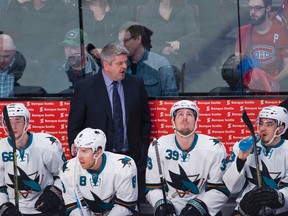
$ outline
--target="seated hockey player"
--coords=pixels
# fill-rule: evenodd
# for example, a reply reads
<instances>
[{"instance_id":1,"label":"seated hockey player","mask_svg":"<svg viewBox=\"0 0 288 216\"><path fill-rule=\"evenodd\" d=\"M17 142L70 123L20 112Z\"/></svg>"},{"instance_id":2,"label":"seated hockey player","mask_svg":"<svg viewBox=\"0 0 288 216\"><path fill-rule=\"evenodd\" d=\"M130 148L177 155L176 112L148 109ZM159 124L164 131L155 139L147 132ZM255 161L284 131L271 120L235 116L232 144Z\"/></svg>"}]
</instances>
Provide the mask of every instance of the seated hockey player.
<instances>
[{"instance_id":1,"label":"seated hockey player","mask_svg":"<svg viewBox=\"0 0 288 216\"><path fill-rule=\"evenodd\" d=\"M196 133L197 123L199 116L199 110L195 103L187 100L182 100L175 103L172 107L170 111L173 126L175 133L163 136L158 139L158 155L155 150L155 141L149 146L146 173L146 188L147 192L146 197L148 201L154 208L155 215L160 216L168 216L172 215L189 216L187 215L200 216L217 215L228 199L229 193L222 181L222 177L224 173L226 165L226 151L221 141L213 137ZM163 171L163 177L166 184L161 186L158 159ZM165 197L162 196L165 192Z\"/></svg>"},{"instance_id":2,"label":"seated hockey player","mask_svg":"<svg viewBox=\"0 0 288 216\"><path fill-rule=\"evenodd\" d=\"M253 149L253 143L251 137L247 137L234 144L233 151L228 162L228 167L223 177L224 182L231 193L235 193L239 194L236 201L237 205L232 215L288 215L288 156L288 141L282 137L288 126L288 114L285 108L278 106L269 106L263 108L259 113L257 120L258 134L256 136L256 143L259 166L255 162L256 160ZM257 167L260 169L260 174L257 179Z\"/></svg>"},{"instance_id":3,"label":"seated hockey player","mask_svg":"<svg viewBox=\"0 0 288 216\"><path fill-rule=\"evenodd\" d=\"M137 214L137 200L138 196L137 169L134 160L126 155L112 153L105 151L106 139L104 132L99 129L85 128L76 137L74 143L77 150L77 156L64 164L63 169L60 175L63 187L63 196L67 211L70 216L89 215L95 215L124 216Z\"/></svg>"},{"instance_id":4,"label":"seated hockey player","mask_svg":"<svg viewBox=\"0 0 288 216\"><path fill-rule=\"evenodd\" d=\"M30 114L27 108L21 103L12 103L7 106L8 115L10 120L11 126L15 135L18 180L16 183L14 177L13 144L10 136L7 132L6 123L2 112L2 125L8 137L0 140L0 153L1 157L0 164L0 216L21 216L26 216L30 215L45 216L56 216L65 215L65 210L61 190L61 182L58 176L60 170L66 160L61 144L57 138L49 134L43 133L36 133L28 132L30 118ZM15 194L17 194L20 201L15 203Z\"/></svg>"}]
</instances>

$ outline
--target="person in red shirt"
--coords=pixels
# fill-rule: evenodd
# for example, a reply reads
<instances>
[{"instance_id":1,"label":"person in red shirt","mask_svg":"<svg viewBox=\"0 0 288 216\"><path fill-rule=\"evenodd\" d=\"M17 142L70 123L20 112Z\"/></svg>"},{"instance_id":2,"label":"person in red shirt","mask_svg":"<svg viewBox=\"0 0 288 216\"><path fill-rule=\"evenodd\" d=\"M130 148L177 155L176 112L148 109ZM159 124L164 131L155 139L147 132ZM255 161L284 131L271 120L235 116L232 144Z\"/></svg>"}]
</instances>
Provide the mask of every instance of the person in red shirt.
<instances>
[{"instance_id":1,"label":"person in red shirt","mask_svg":"<svg viewBox=\"0 0 288 216\"><path fill-rule=\"evenodd\" d=\"M237 39L235 48L236 62L237 63L246 56L257 59L260 65L260 70L267 72L269 78L279 81L285 78L288 74L288 42L287 38L288 34L286 26L283 25L283 23L276 19L270 19L269 15L271 11L272 7L272 0L249 0L248 4L248 8L250 16L250 24L245 25L240 27L240 36L241 40Z\"/></svg>"}]
</instances>

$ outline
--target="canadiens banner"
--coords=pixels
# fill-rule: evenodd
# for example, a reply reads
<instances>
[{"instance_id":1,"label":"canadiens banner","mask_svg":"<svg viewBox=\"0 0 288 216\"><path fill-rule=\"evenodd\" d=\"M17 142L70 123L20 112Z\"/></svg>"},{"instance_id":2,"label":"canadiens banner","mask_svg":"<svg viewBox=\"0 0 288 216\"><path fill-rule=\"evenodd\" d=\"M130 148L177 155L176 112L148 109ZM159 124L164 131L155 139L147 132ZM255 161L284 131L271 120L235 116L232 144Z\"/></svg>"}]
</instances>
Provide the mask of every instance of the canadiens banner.
<instances>
[{"instance_id":1,"label":"canadiens banner","mask_svg":"<svg viewBox=\"0 0 288 216\"><path fill-rule=\"evenodd\" d=\"M277 105L284 99L214 99L212 100L200 99L198 100L190 100L196 103L200 110L200 114L197 126L196 133L201 133L216 137L222 141L226 148L228 155L231 153L233 145L236 141L251 134L242 120L242 113L245 108L253 124L256 122L259 111L265 106L273 105ZM69 115L70 101L68 100L44 100L22 101L1 101L0 106L1 110L6 104L19 102L25 104L31 113L30 128L30 132L42 132L49 133L59 139L62 144L67 159L71 158L69 148L67 135L68 113ZM170 107L178 100L149 100L149 104L151 112L152 127L151 134L151 138L158 138L163 135L173 133L172 124L170 114ZM0 129L0 139L6 136L2 128Z\"/></svg>"}]
</instances>

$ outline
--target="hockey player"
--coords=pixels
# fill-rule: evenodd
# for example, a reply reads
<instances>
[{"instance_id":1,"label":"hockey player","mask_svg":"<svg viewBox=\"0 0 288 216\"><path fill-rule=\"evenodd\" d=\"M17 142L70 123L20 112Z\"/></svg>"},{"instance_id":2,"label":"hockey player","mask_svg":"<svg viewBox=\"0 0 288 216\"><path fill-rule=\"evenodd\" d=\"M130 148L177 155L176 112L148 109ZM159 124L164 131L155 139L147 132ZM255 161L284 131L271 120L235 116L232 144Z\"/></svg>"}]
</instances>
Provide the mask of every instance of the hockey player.
<instances>
[{"instance_id":1,"label":"hockey player","mask_svg":"<svg viewBox=\"0 0 288 216\"><path fill-rule=\"evenodd\" d=\"M148 201L154 208L155 215L159 216L170 215L174 215L189 216L187 215L199 216L216 215L221 209L228 199L229 192L225 187L222 180L226 165L226 151L220 140L206 135L196 133L197 123L199 116L199 110L195 103L187 100L182 100L175 103L171 108L170 113L175 134L166 135L159 138L158 143L159 155L156 155L155 147L153 143L149 146L146 173L146 197ZM165 203L159 175L157 157L159 157L161 166L163 170L163 178L165 179L166 203Z\"/></svg>"},{"instance_id":2,"label":"hockey player","mask_svg":"<svg viewBox=\"0 0 288 216\"><path fill-rule=\"evenodd\" d=\"M0 140L0 216L7 216L17 215L57 216L62 215L61 204L63 200L61 193L61 182L58 176L60 169L66 160L62 148L62 146L58 139L49 134L43 133L36 133L28 132L30 118L30 114L27 108L21 103L14 103L7 105L8 115L10 119L11 126L15 135L17 158L17 170L18 182L14 182L13 155L13 151L12 142L9 136ZM15 205L15 185L18 185L19 208L20 213ZM2 113L2 122L5 132L7 131L4 118Z\"/></svg>"},{"instance_id":3,"label":"hockey player","mask_svg":"<svg viewBox=\"0 0 288 216\"><path fill-rule=\"evenodd\" d=\"M286 130L288 126L288 114L285 108L278 106L270 106L268 107L264 107L259 113L257 120L257 124L259 136L257 140L257 152L261 174L262 186L258 188L257 171L254 154L252 150L253 146L252 140L247 138L235 143L233 147L233 151L228 162L228 168L224 175L223 179L227 187L231 193L238 193L239 195L236 201L237 205L232 215L256 215L261 214L264 208L267 215L288 215L288 159L288 141L282 138L281 136Z\"/></svg>"},{"instance_id":4,"label":"hockey player","mask_svg":"<svg viewBox=\"0 0 288 216\"><path fill-rule=\"evenodd\" d=\"M137 198L138 194L137 173L137 169L133 159L125 155L112 153L105 151L106 139L104 132L99 129L85 128L76 136L74 143L77 150L77 156L64 164L63 169L60 175L63 187L63 196L67 210L70 216L77 216L82 215L86 216L94 215L124 216L137 214Z\"/></svg>"}]
</instances>

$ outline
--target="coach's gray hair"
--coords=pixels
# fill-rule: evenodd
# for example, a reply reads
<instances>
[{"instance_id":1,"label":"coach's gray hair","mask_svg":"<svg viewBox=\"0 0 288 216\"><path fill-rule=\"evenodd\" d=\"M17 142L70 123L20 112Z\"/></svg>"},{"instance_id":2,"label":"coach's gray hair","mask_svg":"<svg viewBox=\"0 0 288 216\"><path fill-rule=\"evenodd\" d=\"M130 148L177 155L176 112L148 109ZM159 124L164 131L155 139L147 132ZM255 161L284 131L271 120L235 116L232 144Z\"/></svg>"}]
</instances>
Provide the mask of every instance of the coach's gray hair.
<instances>
[{"instance_id":1,"label":"coach's gray hair","mask_svg":"<svg viewBox=\"0 0 288 216\"><path fill-rule=\"evenodd\" d=\"M129 52L122 44L118 43L110 43L106 45L105 46L101 52L101 62L105 61L111 64L113 60L114 61L116 56L123 55L124 55L128 56Z\"/></svg>"}]
</instances>

